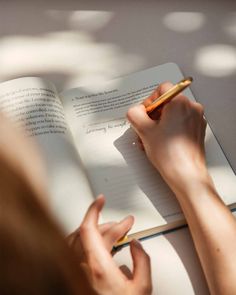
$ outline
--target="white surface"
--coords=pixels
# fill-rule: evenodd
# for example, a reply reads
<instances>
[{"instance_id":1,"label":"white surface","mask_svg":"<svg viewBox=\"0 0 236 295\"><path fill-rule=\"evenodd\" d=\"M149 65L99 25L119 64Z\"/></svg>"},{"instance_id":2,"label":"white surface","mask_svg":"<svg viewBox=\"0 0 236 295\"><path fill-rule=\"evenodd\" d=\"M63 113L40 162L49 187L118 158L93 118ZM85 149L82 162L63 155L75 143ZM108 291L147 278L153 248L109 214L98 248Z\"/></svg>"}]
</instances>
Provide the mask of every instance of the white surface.
<instances>
[{"instance_id":1,"label":"white surface","mask_svg":"<svg viewBox=\"0 0 236 295\"><path fill-rule=\"evenodd\" d=\"M64 1L55 0L39 1L14 0L8 1L0 0L0 81L24 75L42 75L54 82L60 90L66 87L75 86L122 75L131 72L171 61L176 62L182 69L184 73L193 75L195 80L192 89L196 98L204 104L207 117L224 150L234 169L236 170L236 149L235 130L236 122L235 75L236 71L235 54L236 28L236 2L232 0L218 1L180 1L174 0L146 1L138 0L128 1L94 0L74 1L70 0ZM152 257L154 290L154 294L196 294L203 295L208 293L198 260L187 229L184 229L148 240L143 244ZM129 262L127 248L116 256L119 261Z\"/></svg>"},{"instance_id":2,"label":"white surface","mask_svg":"<svg viewBox=\"0 0 236 295\"><path fill-rule=\"evenodd\" d=\"M153 238L147 239L141 243L150 256L152 264L152 268L153 288L154 286L153 294L157 295L161 294L166 295L174 295L178 294L183 295L191 295L195 294L204 295L209 294L203 273L192 242L190 234L187 228L184 228L170 233ZM132 269L132 263L130 259L129 248L126 247L115 256L116 261L121 265L126 265Z\"/></svg>"}]
</instances>

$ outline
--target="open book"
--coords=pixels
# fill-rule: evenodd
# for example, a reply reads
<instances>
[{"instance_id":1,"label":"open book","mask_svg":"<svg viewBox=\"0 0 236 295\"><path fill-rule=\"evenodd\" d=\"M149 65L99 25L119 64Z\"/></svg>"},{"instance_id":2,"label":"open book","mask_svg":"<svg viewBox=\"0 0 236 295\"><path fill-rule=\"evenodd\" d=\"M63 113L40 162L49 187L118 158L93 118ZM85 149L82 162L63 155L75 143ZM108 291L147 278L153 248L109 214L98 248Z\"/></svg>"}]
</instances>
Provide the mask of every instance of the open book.
<instances>
[{"instance_id":1,"label":"open book","mask_svg":"<svg viewBox=\"0 0 236 295\"><path fill-rule=\"evenodd\" d=\"M54 213L67 232L71 231L78 227L88 206L100 192L106 195L106 204L102 214L102 222L120 220L130 214L135 216L135 224L130 233L137 233L136 237L144 237L183 225L185 221L180 208L173 194L136 144L137 138L126 119L126 113L129 107L139 103L151 93L160 83L168 80L175 83L184 78L176 64L169 63L97 85L72 89L58 94L56 88L48 81L38 78L21 78L5 82L0 85L0 109L4 111L19 124L23 125L29 135L35 138L40 146L47 165L47 175L50 198L49 202ZM208 125L206 135L206 149L208 168L220 195L226 204L234 206L236 199L236 177ZM195 100L189 88L183 92L191 99Z\"/></svg>"}]
</instances>

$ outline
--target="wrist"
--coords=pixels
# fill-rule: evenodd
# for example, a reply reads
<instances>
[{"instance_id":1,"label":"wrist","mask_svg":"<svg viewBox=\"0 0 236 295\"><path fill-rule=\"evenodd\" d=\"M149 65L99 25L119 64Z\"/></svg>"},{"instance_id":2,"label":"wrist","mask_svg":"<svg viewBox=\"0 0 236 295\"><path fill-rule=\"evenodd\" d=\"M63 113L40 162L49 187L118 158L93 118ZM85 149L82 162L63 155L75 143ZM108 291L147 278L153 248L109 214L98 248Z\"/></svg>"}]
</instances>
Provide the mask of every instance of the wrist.
<instances>
[{"instance_id":1,"label":"wrist","mask_svg":"<svg viewBox=\"0 0 236 295\"><path fill-rule=\"evenodd\" d=\"M175 194L178 199L182 197L187 198L195 197L201 190L215 190L214 184L209 173L205 164L199 165L194 165L189 164L179 168L173 169L166 171L160 171L162 176L168 185Z\"/></svg>"}]
</instances>

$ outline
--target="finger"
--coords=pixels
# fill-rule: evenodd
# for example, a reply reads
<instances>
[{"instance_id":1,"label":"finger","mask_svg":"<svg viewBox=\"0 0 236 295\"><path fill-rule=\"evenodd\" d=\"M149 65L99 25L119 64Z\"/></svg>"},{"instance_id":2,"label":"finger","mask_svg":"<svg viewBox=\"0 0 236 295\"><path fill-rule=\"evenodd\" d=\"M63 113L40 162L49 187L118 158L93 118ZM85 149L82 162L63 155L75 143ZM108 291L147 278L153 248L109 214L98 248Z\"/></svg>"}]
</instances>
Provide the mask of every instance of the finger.
<instances>
[{"instance_id":1,"label":"finger","mask_svg":"<svg viewBox=\"0 0 236 295\"><path fill-rule=\"evenodd\" d=\"M140 104L142 105L137 105L133 107L128 110L127 117L130 122L132 126L138 134L140 136L147 132L147 130L148 130L154 126L155 122L150 118L146 112L144 105Z\"/></svg>"},{"instance_id":2,"label":"finger","mask_svg":"<svg viewBox=\"0 0 236 295\"><path fill-rule=\"evenodd\" d=\"M121 265L119 268L121 271L125 276L127 278L130 280L132 280L133 276L131 270L125 265Z\"/></svg>"},{"instance_id":3,"label":"finger","mask_svg":"<svg viewBox=\"0 0 236 295\"><path fill-rule=\"evenodd\" d=\"M99 232L102 234L112 226L117 223L115 222L106 222L108 223L100 224L98 226ZM80 235L80 227L77 228L77 229L66 237L66 238L69 242L75 235L75 234Z\"/></svg>"},{"instance_id":4,"label":"finger","mask_svg":"<svg viewBox=\"0 0 236 295\"><path fill-rule=\"evenodd\" d=\"M70 234L70 235L66 237L66 240L69 246L72 247L74 244L76 239L77 233L76 231Z\"/></svg>"},{"instance_id":5,"label":"finger","mask_svg":"<svg viewBox=\"0 0 236 295\"><path fill-rule=\"evenodd\" d=\"M148 114L151 119L156 121L159 120L160 120L161 115L163 107L164 107L164 105L160 107L155 109L151 112Z\"/></svg>"},{"instance_id":6,"label":"finger","mask_svg":"<svg viewBox=\"0 0 236 295\"><path fill-rule=\"evenodd\" d=\"M146 98L142 103L146 108L149 105L156 99L166 92L172 87L173 87L173 84L169 82L165 82L161 84L151 93L151 95Z\"/></svg>"},{"instance_id":7,"label":"finger","mask_svg":"<svg viewBox=\"0 0 236 295\"><path fill-rule=\"evenodd\" d=\"M77 230L70 234L66 239L68 244L75 252L80 262L85 260L83 248L81 244L80 232L78 228ZM105 223L98 226L98 229L101 235L102 235L113 226L117 223L113 222L107 222L109 223Z\"/></svg>"},{"instance_id":8,"label":"finger","mask_svg":"<svg viewBox=\"0 0 236 295\"><path fill-rule=\"evenodd\" d=\"M174 84L168 81L167 82L161 83L159 86L159 91L158 89L159 93L159 96L163 94L168 91L168 90L174 86Z\"/></svg>"},{"instance_id":9,"label":"finger","mask_svg":"<svg viewBox=\"0 0 236 295\"><path fill-rule=\"evenodd\" d=\"M89 208L81 225L80 230L80 239L87 263L92 267L94 267L103 271L108 267L114 268L114 263L109 252L107 250L104 244L102 236L99 231L97 223L98 222L99 214L103 206L105 201L104 196L100 195L92 204Z\"/></svg>"},{"instance_id":10,"label":"finger","mask_svg":"<svg viewBox=\"0 0 236 295\"><path fill-rule=\"evenodd\" d=\"M110 251L111 251L116 242L127 234L128 231L130 230L134 223L134 218L133 216L129 216L125 218L120 222L114 225L104 233L103 238L105 245L109 252Z\"/></svg>"},{"instance_id":11,"label":"finger","mask_svg":"<svg viewBox=\"0 0 236 295\"><path fill-rule=\"evenodd\" d=\"M136 240L133 240L130 244L131 253L133 261L133 280L134 284L139 290L141 289L146 294L150 294L152 289L151 274L150 258L144 250L141 244L141 243Z\"/></svg>"},{"instance_id":12,"label":"finger","mask_svg":"<svg viewBox=\"0 0 236 295\"><path fill-rule=\"evenodd\" d=\"M151 104L154 100L167 91L172 87L173 87L173 84L169 82L165 82L165 83L160 84L156 90L147 98L144 100L142 104L129 109L127 116L128 119L135 130L139 135L146 132L149 127L152 127L156 124L152 121L160 118L161 112L160 110L156 110L151 113L150 116L146 113L146 109L145 106L147 106Z\"/></svg>"},{"instance_id":13,"label":"finger","mask_svg":"<svg viewBox=\"0 0 236 295\"><path fill-rule=\"evenodd\" d=\"M205 156L205 138L206 132L207 122L203 116L202 120L201 129L201 139L200 137L201 143L201 147L204 158Z\"/></svg>"},{"instance_id":14,"label":"finger","mask_svg":"<svg viewBox=\"0 0 236 295\"><path fill-rule=\"evenodd\" d=\"M145 100L143 103L145 106L145 107L151 104L154 100L158 98L165 93L174 86L173 85L173 84L169 82L165 82L161 84L160 84L156 90L146 99ZM164 104L159 107L155 109L151 112L148 114L151 119L156 121L160 119L163 107L164 107Z\"/></svg>"},{"instance_id":15,"label":"finger","mask_svg":"<svg viewBox=\"0 0 236 295\"><path fill-rule=\"evenodd\" d=\"M176 116L176 114L180 114L178 115L185 113L191 109L190 106L192 102L185 96L183 94L179 94L176 96L170 101L163 106L162 110L161 121L163 120L163 121L167 120L172 119L172 116Z\"/></svg>"},{"instance_id":16,"label":"finger","mask_svg":"<svg viewBox=\"0 0 236 295\"><path fill-rule=\"evenodd\" d=\"M105 202L105 199L103 195L99 195L95 201L91 204L85 216L81 226L80 229L81 232L81 227L84 225L88 226L92 226L97 227L98 220L99 218L99 214L103 207Z\"/></svg>"},{"instance_id":17,"label":"finger","mask_svg":"<svg viewBox=\"0 0 236 295\"><path fill-rule=\"evenodd\" d=\"M145 151L145 149L142 141L140 137L139 136L137 140L138 146L140 149L140 150Z\"/></svg>"},{"instance_id":18,"label":"finger","mask_svg":"<svg viewBox=\"0 0 236 295\"><path fill-rule=\"evenodd\" d=\"M108 230L116 224L118 223L116 222L108 222L103 224L102 224L98 226L99 231L101 235L104 235L106 232Z\"/></svg>"},{"instance_id":19,"label":"finger","mask_svg":"<svg viewBox=\"0 0 236 295\"><path fill-rule=\"evenodd\" d=\"M67 242L69 246L75 254L79 262L81 262L85 260L84 257L84 253L83 248L81 244L79 232L77 229L76 231L75 231L67 237Z\"/></svg>"},{"instance_id":20,"label":"finger","mask_svg":"<svg viewBox=\"0 0 236 295\"><path fill-rule=\"evenodd\" d=\"M77 229L66 237L66 242L67 240L68 245L72 247L75 243L75 242L80 243L80 228ZM103 224L102 224L98 226L99 231L101 235L102 235L113 226L117 223L115 222L108 222Z\"/></svg>"},{"instance_id":21,"label":"finger","mask_svg":"<svg viewBox=\"0 0 236 295\"><path fill-rule=\"evenodd\" d=\"M204 115L204 109L202 105L203 104L201 104L197 102L193 102L194 106L194 107L201 117Z\"/></svg>"},{"instance_id":22,"label":"finger","mask_svg":"<svg viewBox=\"0 0 236 295\"><path fill-rule=\"evenodd\" d=\"M200 103L196 102L192 102L191 100L190 104L195 114L198 121L199 121L200 131L199 136L200 134L199 141L201 148L203 157L205 157L205 144L204 140L205 136L206 128L207 123L204 117L204 110L203 106Z\"/></svg>"},{"instance_id":23,"label":"finger","mask_svg":"<svg viewBox=\"0 0 236 295\"><path fill-rule=\"evenodd\" d=\"M85 253L89 254L92 249L93 249L95 244L98 243L98 245L102 244L102 237L98 229L98 222L99 214L104 204L105 200L103 195L100 195L90 206L84 218L79 230L81 243L85 252Z\"/></svg>"}]
</instances>

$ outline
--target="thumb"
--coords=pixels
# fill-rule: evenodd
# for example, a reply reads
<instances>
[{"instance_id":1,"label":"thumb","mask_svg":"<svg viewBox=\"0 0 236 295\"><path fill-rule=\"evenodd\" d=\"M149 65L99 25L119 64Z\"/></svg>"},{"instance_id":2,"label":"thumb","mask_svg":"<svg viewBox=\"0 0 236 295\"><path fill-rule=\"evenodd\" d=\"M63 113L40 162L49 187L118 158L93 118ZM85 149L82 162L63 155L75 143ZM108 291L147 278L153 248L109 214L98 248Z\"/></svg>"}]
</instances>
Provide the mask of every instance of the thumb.
<instances>
[{"instance_id":1,"label":"thumb","mask_svg":"<svg viewBox=\"0 0 236 295\"><path fill-rule=\"evenodd\" d=\"M142 104L141 104L133 107L132 107L128 110L127 117L130 122L132 126L140 137L148 131L155 123L148 115L146 112L145 106Z\"/></svg>"},{"instance_id":2,"label":"thumb","mask_svg":"<svg viewBox=\"0 0 236 295\"><path fill-rule=\"evenodd\" d=\"M111 251L114 244L128 232L132 226L134 222L134 217L132 216L128 216L121 221L122 222L116 223L106 231L103 235L103 240L105 244L108 251Z\"/></svg>"},{"instance_id":3,"label":"thumb","mask_svg":"<svg viewBox=\"0 0 236 295\"><path fill-rule=\"evenodd\" d=\"M150 259L148 255L144 250L140 242L136 240L133 240L130 245L131 253L133 261L133 279L134 285L138 290L142 290L144 294L151 294L152 287L151 276L151 270Z\"/></svg>"}]
</instances>

